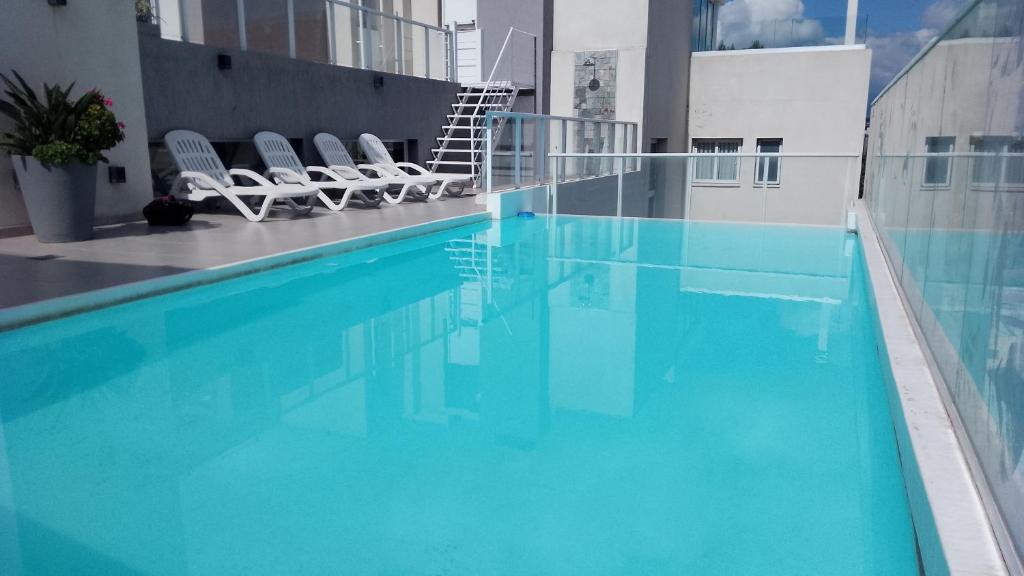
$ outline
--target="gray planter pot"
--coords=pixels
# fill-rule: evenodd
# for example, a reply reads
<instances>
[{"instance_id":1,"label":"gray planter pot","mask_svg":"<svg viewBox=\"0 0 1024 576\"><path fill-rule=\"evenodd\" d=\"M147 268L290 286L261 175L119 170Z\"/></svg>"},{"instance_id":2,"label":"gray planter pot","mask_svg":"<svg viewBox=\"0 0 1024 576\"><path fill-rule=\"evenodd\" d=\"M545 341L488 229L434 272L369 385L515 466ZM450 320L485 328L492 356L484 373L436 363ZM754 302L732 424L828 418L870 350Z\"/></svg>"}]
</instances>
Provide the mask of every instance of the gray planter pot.
<instances>
[{"instance_id":1,"label":"gray planter pot","mask_svg":"<svg viewBox=\"0 0 1024 576\"><path fill-rule=\"evenodd\" d=\"M92 238L94 217L97 175L97 166L75 162L62 167L46 166L33 157L12 155L16 174L34 233L40 242L52 243L80 241Z\"/></svg>"}]
</instances>

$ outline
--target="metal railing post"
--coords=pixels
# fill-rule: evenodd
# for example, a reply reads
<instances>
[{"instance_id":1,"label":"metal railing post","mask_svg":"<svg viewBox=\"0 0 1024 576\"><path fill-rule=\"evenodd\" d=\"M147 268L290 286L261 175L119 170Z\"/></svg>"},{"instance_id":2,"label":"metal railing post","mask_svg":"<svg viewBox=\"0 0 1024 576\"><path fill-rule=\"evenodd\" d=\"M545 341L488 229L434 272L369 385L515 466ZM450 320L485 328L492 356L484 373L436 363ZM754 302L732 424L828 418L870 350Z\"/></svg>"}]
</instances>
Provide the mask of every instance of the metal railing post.
<instances>
[{"instance_id":1,"label":"metal railing post","mask_svg":"<svg viewBox=\"0 0 1024 576\"><path fill-rule=\"evenodd\" d=\"M557 215L558 211L558 178L559 180L558 163L560 158L556 157L552 157L552 171L553 171L551 183L549 187L549 213L552 215Z\"/></svg>"},{"instance_id":2,"label":"metal railing post","mask_svg":"<svg viewBox=\"0 0 1024 576\"><path fill-rule=\"evenodd\" d=\"M567 147L567 120L563 119L561 122L561 152L564 153L568 152ZM566 161L563 157L556 160L562 163L562 172L565 173L565 165ZM552 177L557 177L558 174L557 169Z\"/></svg>"},{"instance_id":3,"label":"metal railing post","mask_svg":"<svg viewBox=\"0 0 1024 576\"><path fill-rule=\"evenodd\" d=\"M329 0L325 0L325 4L327 11L327 23L328 45L328 60L330 64L337 65L337 51L335 25L335 7Z\"/></svg>"},{"instance_id":4,"label":"metal railing post","mask_svg":"<svg viewBox=\"0 0 1024 576\"><path fill-rule=\"evenodd\" d=\"M450 56L449 61L448 80L451 82L458 82L458 54L457 50L458 46L458 39L457 26L455 20L450 25L448 34L449 42L449 48Z\"/></svg>"},{"instance_id":5,"label":"metal railing post","mask_svg":"<svg viewBox=\"0 0 1024 576\"><path fill-rule=\"evenodd\" d=\"M513 140L514 154L514 183L517 188L520 187L522 179L521 175L522 163L522 116L515 117Z\"/></svg>"},{"instance_id":6,"label":"metal railing post","mask_svg":"<svg viewBox=\"0 0 1024 576\"><path fill-rule=\"evenodd\" d=\"M358 38L357 42L359 45L359 61L360 69L367 69L366 62L366 56L367 46L365 30L365 12L362 10L358 10L357 22L358 26Z\"/></svg>"},{"instance_id":7,"label":"metal railing post","mask_svg":"<svg viewBox=\"0 0 1024 576\"><path fill-rule=\"evenodd\" d=\"M425 45L425 77L429 79L431 76L430 47L430 33L429 29L425 29L424 33Z\"/></svg>"},{"instance_id":8,"label":"metal railing post","mask_svg":"<svg viewBox=\"0 0 1024 576\"><path fill-rule=\"evenodd\" d=\"M247 39L245 21L245 5L244 0L236 0L237 13L238 17L239 35L239 44L242 51L247 51Z\"/></svg>"},{"instance_id":9,"label":"metal railing post","mask_svg":"<svg viewBox=\"0 0 1024 576\"><path fill-rule=\"evenodd\" d=\"M619 156L617 160L618 167L617 184L617 201L616 216L622 218L623 198L623 179L624 157Z\"/></svg>"},{"instance_id":10,"label":"metal railing post","mask_svg":"<svg viewBox=\"0 0 1024 576\"><path fill-rule=\"evenodd\" d=\"M535 172L535 179L541 183L546 180L547 166L547 150L550 125L548 121L544 120L537 120L538 124L538 142L535 147L535 156L534 160Z\"/></svg>"},{"instance_id":11,"label":"metal railing post","mask_svg":"<svg viewBox=\"0 0 1024 576\"><path fill-rule=\"evenodd\" d=\"M492 135L491 116L487 115L485 118L485 145L484 158L486 174L486 192L491 193L493 189L493 156Z\"/></svg>"},{"instance_id":12,"label":"metal railing post","mask_svg":"<svg viewBox=\"0 0 1024 576\"><path fill-rule=\"evenodd\" d=\"M768 181L767 178L768 167L766 161L763 166L764 170L761 176L762 192L762 223L767 223L767 206L768 202L767 191L768 187L767 186ZM764 157L761 156L755 156L755 174L757 174L759 170L760 159Z\"/></svg>"},{"instance_id":13,"label":"metal railing post","mask_svg":"<svg viewBox=\"0 0 1024 576\"><path fill-rule=\"evenodd\" d=\"M294 59L296 55L295 18L294 9L294 0L287 0L287 14L288 36L288 43L289 57Z\"/></svg>"},{"instance_id":14,"label":"metal railing post","mask_svg":"<svg viewBox=\"0 0 1024 576\"><path fill-rule=\"evenodd\" d=\"M187 0L178 0L180 29L182 41L187 42L189 41L189 30L187 8Z\"/></svg>"},{"instance_id":15,"label":"metal railing post","mask_svg":"<svg viewBox=\"0 0 1024 576\"><path fill-rule=\"evenodd\" d=\"M684 202L684 211L683 218L684 220L692 218L692 192L693 172L694 166L689 157L684 160L684 166L686 173L684 192L685 197Z\"/></svg>"},{"instance_id":16,"label":"metal railing post","mask_svg":"<svg viewBox=\"0 0 1024 576\"><path fill-rule=\"evenodd\" d=\"M395 19L395 65L394 69L398 73L404 74L404 53L403 24L401 20Z\"/></svg>"}]
</instances>

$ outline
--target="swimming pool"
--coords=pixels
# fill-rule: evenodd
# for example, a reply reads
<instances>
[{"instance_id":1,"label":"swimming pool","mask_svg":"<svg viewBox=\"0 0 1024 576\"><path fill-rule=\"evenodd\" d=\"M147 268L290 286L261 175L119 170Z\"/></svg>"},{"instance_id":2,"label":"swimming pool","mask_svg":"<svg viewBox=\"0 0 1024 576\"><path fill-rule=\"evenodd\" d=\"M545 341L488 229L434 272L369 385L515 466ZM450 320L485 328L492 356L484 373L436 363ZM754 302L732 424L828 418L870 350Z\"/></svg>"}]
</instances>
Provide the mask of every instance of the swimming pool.
<instances>
[{"instance_id":1,"label":"swimming pool","mask_svg":"<svg viewBox=\"0 0 1024 576\"><path fill-rule=\"evenodd\" d=\"M838 229L561 216L479 224L155 297L0 334L0 549L11 573L146 574L917 574L914 539L875 343L858 239Z\"/></svg>"}]
</instances>

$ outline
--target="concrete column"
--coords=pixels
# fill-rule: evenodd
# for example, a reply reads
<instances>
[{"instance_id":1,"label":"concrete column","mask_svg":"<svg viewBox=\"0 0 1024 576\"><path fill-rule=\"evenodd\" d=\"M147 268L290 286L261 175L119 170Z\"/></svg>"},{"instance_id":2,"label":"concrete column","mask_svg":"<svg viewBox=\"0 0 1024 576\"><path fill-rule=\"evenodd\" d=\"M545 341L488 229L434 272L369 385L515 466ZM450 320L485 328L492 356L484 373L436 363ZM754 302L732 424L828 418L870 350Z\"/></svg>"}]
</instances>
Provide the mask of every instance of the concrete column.
<instances>
[{"instance_id":1,"label":"concrete column","mask_svg":"<svg viewBox=\"0 0 1024 576\"><path fill-rule=\"evenodd\" d=\"M847 12L846 19L845 42L846 45L852 45L856 43L856 35L858 7L858 0L847 0Z\"/></svg>"}]
</instances>

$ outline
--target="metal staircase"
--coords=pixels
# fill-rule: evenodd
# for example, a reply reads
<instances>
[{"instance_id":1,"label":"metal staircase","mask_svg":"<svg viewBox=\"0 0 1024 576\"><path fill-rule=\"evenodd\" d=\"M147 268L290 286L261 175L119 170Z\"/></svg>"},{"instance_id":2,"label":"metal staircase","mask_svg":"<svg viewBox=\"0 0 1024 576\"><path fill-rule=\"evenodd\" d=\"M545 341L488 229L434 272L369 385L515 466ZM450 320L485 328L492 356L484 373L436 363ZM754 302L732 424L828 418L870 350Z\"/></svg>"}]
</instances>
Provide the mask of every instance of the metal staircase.
<instances>
[{"instance_id":1,"label":"metal staircase","mask_svg":"<svg viewBox=\"0 0 1024 576\"><path fill-rule=\"evenodd\" d=\"M508 32L486 82L464 85L452 107L452 113L447 115L447 124L442 127L442 135L437 138L438 147L432 148L433 159L427 162L431 171L465 173L473 175L474 187L480 187L483 172L482 166L486 156L485 143L485 121L487 112L492 111L510 112L521 88L534 88L536 81L536 71L534 66L536 50L536 36L511 27ZM517 48L513 38L529 41L529 50ZM503 117L495 127L492 137L496 140L504 123ZM528 63L529 72L524 79L519 70L524 62Z\"/></svg>"},{"instance_id":2,"label":"metal staircase","mask_svg":"<svg viewBox=\"0 0 1024 576\"><path fill-rule=\"evenodd\" d=\"M468 173L473 175L475 188L480 186L481 168L485 153L485 116L488 111L510 111L520 88L512 82L503 81L480 85L463 87L458 96L458 101L452 104L452 113L447 115L447 124L442 129L442 136L437 138L438 147L432 149L433 159L428 162L432 171Z\"/></svg>"}]
</instances>

